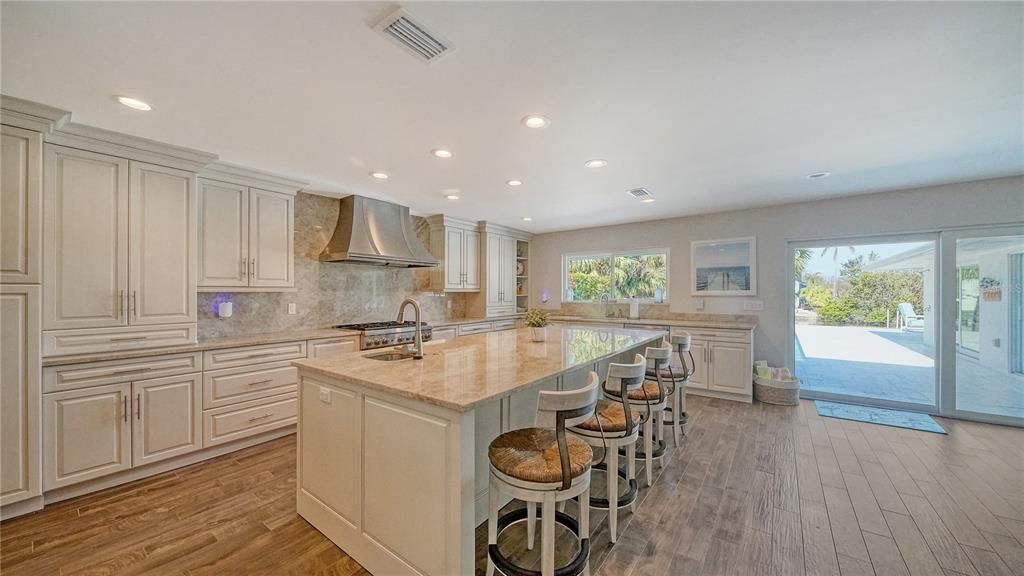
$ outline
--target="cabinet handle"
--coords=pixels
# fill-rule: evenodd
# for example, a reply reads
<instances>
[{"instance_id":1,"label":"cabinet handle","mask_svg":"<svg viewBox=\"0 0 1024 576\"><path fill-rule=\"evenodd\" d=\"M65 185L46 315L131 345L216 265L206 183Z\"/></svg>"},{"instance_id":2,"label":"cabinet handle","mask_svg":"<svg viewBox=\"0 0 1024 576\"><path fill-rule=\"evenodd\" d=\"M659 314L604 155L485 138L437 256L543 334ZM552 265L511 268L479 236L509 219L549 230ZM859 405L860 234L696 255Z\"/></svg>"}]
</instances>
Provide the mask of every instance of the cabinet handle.
<instances>
[{"instance_id":1,"label":"cabinet handle","mask_svg":"<svg viewBox=\"0 0 1024 576\"><path fill-rule=\"evenodd\" d=\"M268 413L260 416L250 417L247 422L254 422L262 420L268 418L272 416L272 413Z\"/></svg>"},{"instance_id":2,"label":"cabinet handle","mask_svg":"<svg viewBox=\"0 0 1024 576\"><path fill-rule=\"evenodd\" d=\"M136 394L136 418L137 420L141 420L141 393Z\"/></svg>"},{"instance_id":3,"label":"cabinet handle","mask_svg":"<svg viewBox=\"0 0 1024 576\"><path fill-rule=\"evenodd\" d=\"M113 342L136 341L148 339L148 336L131 336L127 337L123 337L111 338L108 341Z\"/></svg>"},{"instance_id":4,"label":"cabinet handle","mask_svg":"<svg viewBox=\"0 0 1024 576\"><path fill-rule=\"evenodd\" d=\"M138 319L137 308L137 291L132 289L130 310L134 319Z\"/></svg>"},{"instance_id":5,"label":"cabinet handle","mask_svg":"<svg viewBox=\"0 0 1024 576\"><path fill-rule=\"evenodd\" d=\"M255 386L259 385L273 382L273 380L271 379L263 379L265 380L261 380L248 383L249 386Z\"/></svg>"},{"instance_id":6,"label":"cabinet handle","mask_svg":"<svg viewBox=\"0 0 1024 576\"><path fill-rule=\"evenodd\" d=\"M254 277L255 273L255 269L256 259L254 258L250 260L250 277Z\"/></svg>"},{"instance_id":7,"label":"cabinet handle","mask_svg":"<svg viewBox=\"0 0 1024 576\"><path fill-rule=\"evenodd\" d=\"M248 268L247 259L243 257L240 260L240 274L243 279L247 279L248 275Z\"/></svg>"},{"instance_id":8,"label":"cabinet handle","mask_svg":"<svg viewBox=\"0 0 1024 576\"><path fill-rule=\"evenodd\" d=\"M123 420L124 422L128 422L128 415L129 411L128 406L128 398L127 396L123 396Z\"/></svg>"},{"instance_id":9,"label":"cabinet handle","mask_svg":"<svg viewBox=\"0 0 1024 576\"><path fill-rule=\"evenodd\" d=\"M133 368L113 371L109 373L112 375L117 375L133 373L148 371L154 369L153 367L137 367L139 368Z\"/></svg>"},{"instance_id":10,"label":"cabinet handle","mask_svg":"<svg viewBox=\"0 0 1024 576\"><path fill-rule=\"evenodd\" d=\"M126 305L125 294L125 290L120 290L118 298L116 316L119 320L124 314Z\"/></svg>"},{"instance_id":11,"label":"cabinet handle","mask_svg":"<svg viewBox=\"0 0 1024 576\"><path fill-rule=\"evenodd\" d=\"M709 347L709 363L713 363L713 349L710 349Z\"/></svg>"}]
</instances>

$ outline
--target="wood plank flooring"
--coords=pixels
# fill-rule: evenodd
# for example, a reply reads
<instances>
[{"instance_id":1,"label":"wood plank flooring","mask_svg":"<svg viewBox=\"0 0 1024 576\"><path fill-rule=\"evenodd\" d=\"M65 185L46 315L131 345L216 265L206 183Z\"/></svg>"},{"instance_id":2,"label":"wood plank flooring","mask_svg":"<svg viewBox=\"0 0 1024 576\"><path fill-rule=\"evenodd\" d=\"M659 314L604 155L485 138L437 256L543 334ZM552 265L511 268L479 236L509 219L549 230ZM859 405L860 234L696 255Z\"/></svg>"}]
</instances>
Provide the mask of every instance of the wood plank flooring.
<instances>
[{"instance_id":1,"label":"wood plank flooring","mask_svg":"<svg viewBox=\"0 0 1024 576\"><path fill-rule=\"evenodd\" d=\"M791 408L690 397L691 428L680 448L670 450L652 488L642 483L636 513L620 511L618 544L610 544L604 513L593 513L592 562L594 575L790 575L1024 576L1024 430L949 420L939 422L951 433L947 436L818 417L811 402ZM367 575L366 571L294 513L295 442L289 437L142 481L52 506L41 512L0 524L0 571L5 576L49 574L298 574ZM535 565L539 548L525 552L522 526L512 526L500 545L524 565ZM484 574L485 526L477 529L477 574ZM562 536L563 557L573 553L567 534Z\"/></svg>"}]
</instances>

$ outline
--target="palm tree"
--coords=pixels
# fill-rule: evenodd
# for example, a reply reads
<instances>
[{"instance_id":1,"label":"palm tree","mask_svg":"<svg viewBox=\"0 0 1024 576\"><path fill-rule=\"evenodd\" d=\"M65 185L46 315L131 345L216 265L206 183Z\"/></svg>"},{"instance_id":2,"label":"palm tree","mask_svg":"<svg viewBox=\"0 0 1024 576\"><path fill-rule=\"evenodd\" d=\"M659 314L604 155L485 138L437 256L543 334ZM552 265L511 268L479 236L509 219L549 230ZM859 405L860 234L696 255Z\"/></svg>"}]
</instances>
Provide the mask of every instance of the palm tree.
<instances>
[{"instance_id":1,"label":"palm tree","mask_svg":"<svg viewBox=\"0 0 1024 576\"><path fill-rule=\"evenodd\" d=\"M833 283L833 297L838 297L838 287L839 271L838 254L840 247L838 246L834 246L830 247L825 247L820 254L824 257L830 249L832 252L832 258L834 266ZM851 253L855 252L855 248L849 245L847 248Z\"/></svg>"},{"instance_id":2,"label":"palm tree","mask_svg":"<svg viewBox=\"0 0 1024 576\"><path fill-rule=\"evenodd\" d=\"M623 297L632 298L638 297L647 298L654 296L656 289L666 287L666 276L665 257L661 255L645 255L643 256L624 256L616 257L615 268L615 281L616 292Z\"/></svg>"},{"instance_id":3,"label":"palm tree","mask_svg":"<svg viewBox=\"0 0 1024 576\"><path fill-rule=\"evenodd\" d=\"M795 280L801 280L806 269L807 265L812 257L812 253L811 249L801 248L795 250L794 270L795 276Z\"/></svg>"}]
</instances>

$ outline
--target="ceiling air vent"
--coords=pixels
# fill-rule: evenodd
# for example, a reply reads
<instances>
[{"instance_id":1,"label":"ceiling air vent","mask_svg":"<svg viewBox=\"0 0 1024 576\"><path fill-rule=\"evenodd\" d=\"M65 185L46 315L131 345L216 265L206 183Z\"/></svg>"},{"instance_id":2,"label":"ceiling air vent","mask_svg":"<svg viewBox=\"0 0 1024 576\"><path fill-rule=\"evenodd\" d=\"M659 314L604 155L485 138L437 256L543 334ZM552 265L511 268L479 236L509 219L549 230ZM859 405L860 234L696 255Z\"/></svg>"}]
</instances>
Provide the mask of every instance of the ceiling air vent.
<instances>
[{"instance_id":1,"label":"ceiling air vent","mask_svg":"<svg viewBox=\"0 0 1024 576\"><path fill-rule=\"evenodd\" d=\"M646 188L640 187L642 188L638 188L627 190L626 193L634 198L638 199L642 199L647 198L653 196Z\"/></svg>"},{"instance_id":2,"label":"ceiling air vent","mask_svg":"<svg viewBox=\"0 0 1024 576\"><path fill-rule=\"evenodd\" d=\"M430 63L453 50L453 46L440 36L429 31L421 24L415 20L403 9L399 8L384 18L375 28L379 32L408 52L425 62Z\"/></svg>"}]
</instances>

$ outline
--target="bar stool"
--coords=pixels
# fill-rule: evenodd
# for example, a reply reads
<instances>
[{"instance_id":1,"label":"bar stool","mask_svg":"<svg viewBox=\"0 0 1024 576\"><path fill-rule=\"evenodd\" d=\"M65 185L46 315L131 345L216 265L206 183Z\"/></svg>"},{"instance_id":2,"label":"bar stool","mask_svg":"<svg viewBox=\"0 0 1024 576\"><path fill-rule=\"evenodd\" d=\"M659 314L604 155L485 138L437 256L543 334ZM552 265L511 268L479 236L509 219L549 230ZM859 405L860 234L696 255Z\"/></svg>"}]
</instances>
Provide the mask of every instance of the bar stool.
<instances>
[{"instance_id":1,"label":"bar stool","mask_svg":"<svg viewBox=\"0 0 1024 576\"><path fill-rule=\"evenodd\" d=\"M613 363L609 365L605 385L618 389L621 393L616 401L603 399L598 402L596 415L585 422L573 427L569 431L581 438L592 447L604 447L604 452L601 461L591 466L593 470L603 470L607 473L606 498L590 498L590 507L608 511L610 538L612 543L617 542L617 515L619 508L634 505L638 494L635 466L636 443L642 418L641 414L631 408L625 399L629 392L643 387L646 359L637 353L633 364ZM626 452L627 472L620 470L618 464L619 450L624 447ZM622 495L618 495L618 482L620 478L627 482L627 488ZM598 377L593 371L590 378L596 382Z\"/></svg>"},{"instance_id":2,"label":"bar stool","mask_svg":"<svg viewBox=\"0 0 1024 576\"><path fill-rule=\"evenodd\" d=\"M671 420L663 419L663 424L672 428L674 444L678 448L680 441L680 433L685 434L685 427L688 422L688 415L686 411L686 385L694 371L695 365L691 349L691 335L685 331L671 336L671 344L680 360L680 372L676 372L675 367L670 363L661 373L662 380L670 384L670 401L666 411L672 414ZM650 378L656 375L649 369L646 376ZM683 354L688 355L690 360L688 365Z\"/></svg>"},{"instance_id":3,"label":"bar stool","mask_svg":"<svg viewBox=\"0 0 1024 576\"><path fill-rule=\"evenodd\" d=\"M500 435L490 443L488 453L490 462L487 576L493 576L495 569L508 576L575 576L582 573L589 574L589 527L590 471L593 452L590 446L580 438L566 434L566 428L589 420L594 414L600 393L596 374L584 388L570 391L540 391L535 427L510 431ZM501 553L497 545L497 537L512 524L532 518L536 503L541 503L541 571L527 569L512 562ZM580 550L569 563L556 569L554 564L555 528L557 522L578 537ZM502 493L528 503L527 508L513 511L498 517ZM555 507L578 496L579 506L578 521Z\"/></svg>"},{"instance_id":4,"label":"bar stool","mask_svg":"<svg viewBox=\"0 0 1024 576\"><path fill-rule=\"evenodd\" d=\"M655 370L655 381L646 380L640 388L628 391L626 395L627 402L631 407L646 408L647 414L643 421L642 435L644 442L643 452L635 453L635 459L644 458L646 476L648 487L654 483L652 469L654 460L663 457L665 450L663 431L664 410L667 406L667 389L660 376L661 372L670 362L672 347L664 340L659 347L646 347L645 354L647 368ZM622 398L622 389L610 388L606 383L602 390L608 399L615 400Z\"/></svg>"}]
</instances>

